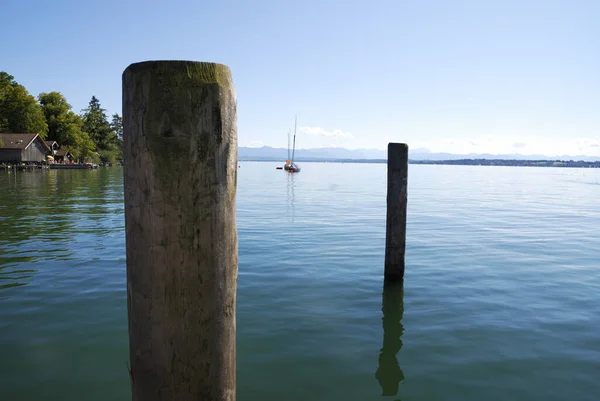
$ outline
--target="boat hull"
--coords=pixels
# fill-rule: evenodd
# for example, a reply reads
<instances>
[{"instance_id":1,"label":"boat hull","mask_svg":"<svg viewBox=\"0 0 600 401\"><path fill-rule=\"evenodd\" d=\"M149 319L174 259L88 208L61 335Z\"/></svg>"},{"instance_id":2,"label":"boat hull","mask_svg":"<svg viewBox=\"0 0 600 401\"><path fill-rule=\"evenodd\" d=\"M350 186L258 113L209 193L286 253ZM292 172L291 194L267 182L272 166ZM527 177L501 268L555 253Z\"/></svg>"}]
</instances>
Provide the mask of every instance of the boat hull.
<instances>
[{"instance_id":1,"label":"boat hull","mask_svg":"<svg viewBox=\"0 0 600 401\"><path fill-rule=\"evenodd\" d=\"M300 172L301 168L295 163L292 162L292 163L284 165L284 169L289 172Z\"/></svg>"}]
</instances>

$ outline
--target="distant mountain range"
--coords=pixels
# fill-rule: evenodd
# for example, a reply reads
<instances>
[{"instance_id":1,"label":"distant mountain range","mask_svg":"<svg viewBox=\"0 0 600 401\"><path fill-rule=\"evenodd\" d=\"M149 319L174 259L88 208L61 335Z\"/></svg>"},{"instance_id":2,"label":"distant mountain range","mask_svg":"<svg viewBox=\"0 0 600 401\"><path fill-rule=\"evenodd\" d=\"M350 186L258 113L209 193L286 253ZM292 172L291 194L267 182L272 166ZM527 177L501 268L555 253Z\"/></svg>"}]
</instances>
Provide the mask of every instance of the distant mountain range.
<instances>
[{"instance_id":1,"label":"distant mountain range","mask_svg":"<svg viewBox=\"0 0 600 401\"><path fill-rule=\"evenodd\" d=\"M449 160L472 159L496 159L519 160L551 160L600 161L600 157L586 156L580 155L576 156L566 155L557 156L539 155L501 154L478 154L474 153L468 154L436 153L432 152L424 148L409 149L409 159L414 160ZM297 149L295 153L295 161L324 161L347 160L387 160L387 151L376 149L350 149L332 147L328 148ZM276 148L265 146L257 148L243 147L239 147L238 152L238 156L239 160L271 161L285 161L287 157L288 151L286 148Z\"/></svg>"}]
</instances>

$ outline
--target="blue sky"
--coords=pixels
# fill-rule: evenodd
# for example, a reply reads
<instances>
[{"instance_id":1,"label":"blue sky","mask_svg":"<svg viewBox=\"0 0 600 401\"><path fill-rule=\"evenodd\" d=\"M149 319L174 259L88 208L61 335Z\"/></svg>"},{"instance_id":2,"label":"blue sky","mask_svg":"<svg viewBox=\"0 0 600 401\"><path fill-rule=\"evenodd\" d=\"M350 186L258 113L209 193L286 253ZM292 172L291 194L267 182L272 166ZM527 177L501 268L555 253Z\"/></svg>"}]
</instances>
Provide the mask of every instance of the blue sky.
<instances>
[{"instance_id":1,"label":"blue sky","mask_svg":"<svg viewBox=\"0 0 600 401\"><path fill-rule=\"evenodd\" d=\"M9 72L34 95L54 90L62 92L77 111L84 108L92 95L97 96L109 113L121 112L121 73L130 63L147 60L176 59L222 62L231 68L237 93L239 146L287 146L287 133L298 114L298 148L333 146L385 149L389 141L407 142L411 148L425 147L433 151L513 153L580 154L600 156L600 0L518 0L490 1L476 0L352 1L346 0L296 1L178 1L28 1L4 0L0 52L0 69Z\"/></svg>"}]
</instances>

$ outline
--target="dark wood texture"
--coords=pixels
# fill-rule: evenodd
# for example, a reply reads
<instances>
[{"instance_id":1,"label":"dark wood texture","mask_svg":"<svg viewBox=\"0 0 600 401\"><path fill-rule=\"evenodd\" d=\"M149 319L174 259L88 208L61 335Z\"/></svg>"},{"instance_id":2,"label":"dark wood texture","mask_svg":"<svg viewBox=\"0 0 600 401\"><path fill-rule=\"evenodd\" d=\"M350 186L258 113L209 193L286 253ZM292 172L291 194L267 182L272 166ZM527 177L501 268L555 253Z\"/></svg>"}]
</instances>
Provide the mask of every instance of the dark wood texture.
<instances>
[{"instance_id":1,"label":"dark wood texture","mask_svg":"<svg viewBox=\"0 0 600 401\"><path fill-rule=\"evenodd\" d=\"M229 68L219 64L182 61L150 61L130 65L123 74L124 172L128 307L132 397L134 401L164 401L235 400L236 371L235 324L238 249L235 213L237 162L236 96Z\"/></svg>"},{"instance_id":2,"label":"dark wood texture","mask_svg":"<svg viewBox=\"0 0 600 401\"><path fill-rule=\"evenodd\" d=\"M386 242L384 276L385 280L403 280L405 267L406 228L407 208L407 187L408 165L408 145L400 143L389 143L388 147L387 202Z\"/></svg>"}]
</instances>

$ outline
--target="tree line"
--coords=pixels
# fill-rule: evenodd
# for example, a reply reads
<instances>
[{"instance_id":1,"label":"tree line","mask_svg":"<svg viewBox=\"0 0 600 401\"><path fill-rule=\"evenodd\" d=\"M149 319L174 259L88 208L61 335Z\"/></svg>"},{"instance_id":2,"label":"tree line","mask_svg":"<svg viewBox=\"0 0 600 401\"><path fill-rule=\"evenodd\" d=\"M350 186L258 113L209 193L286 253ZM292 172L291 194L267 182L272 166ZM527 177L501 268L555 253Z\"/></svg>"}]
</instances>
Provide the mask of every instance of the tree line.
<instances>
[{"instance_id":1,"label":"tree line","mask_svg":"<svg viewBox=\"0 0 600 401\"><path fill-rule=\"evenodd\" d=\"M122 159L122 151L123 145L122 136L123 130L121 117L118 113L113 114L110 122L97 97L92 96L87 108L83 109L80 114L74 112L64 96L59 92L40 93L37 99L32 95L9 74L5 72L0 72L0 132L25 133L37 133L45 140L55 141L63 148L68 148L70 153L78 160L82 162L106 162L113 163Z\"/></svg>"}]
</instances>

